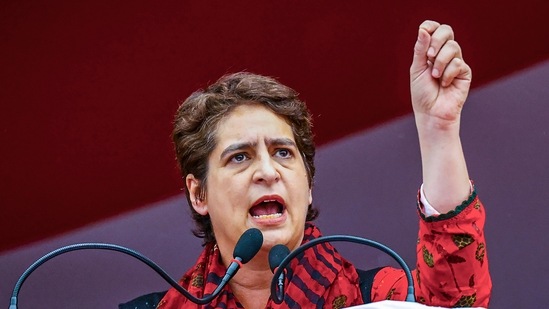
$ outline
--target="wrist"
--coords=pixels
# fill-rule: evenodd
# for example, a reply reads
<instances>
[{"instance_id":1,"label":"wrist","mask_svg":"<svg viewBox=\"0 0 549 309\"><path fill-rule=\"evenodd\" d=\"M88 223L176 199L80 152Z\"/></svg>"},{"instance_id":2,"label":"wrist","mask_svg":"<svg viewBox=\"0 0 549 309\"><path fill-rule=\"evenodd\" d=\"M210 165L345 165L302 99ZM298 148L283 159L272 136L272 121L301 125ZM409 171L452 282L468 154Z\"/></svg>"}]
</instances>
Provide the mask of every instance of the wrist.
<instances>
[{"instance_id":1,"label":"wrist","mask_svg":"<svg viewBox=\"0 0 549 309\"><path fill-rule=\"evenodd\" d=\"M451 133L458 133L460 125L460 119L459 115L452 117L445 118L433 116L428 114L418 112L414 114L415 123L417 128L420 133L424 132L426 133L428 132L444 134Z\"/></svg>"},{"instance_id":2,"label":"wrist","mask_svg":"<svg viewBox=\"0 0 549 309\"><path fill-rule=\"evenodd\" d=\"M428 144L442 145L452 141L459 140L460 124L459 118L452 120L448 120L430 116L415 114L415 121L419 139L422 144Z\"/></svg>"}]
</instances>

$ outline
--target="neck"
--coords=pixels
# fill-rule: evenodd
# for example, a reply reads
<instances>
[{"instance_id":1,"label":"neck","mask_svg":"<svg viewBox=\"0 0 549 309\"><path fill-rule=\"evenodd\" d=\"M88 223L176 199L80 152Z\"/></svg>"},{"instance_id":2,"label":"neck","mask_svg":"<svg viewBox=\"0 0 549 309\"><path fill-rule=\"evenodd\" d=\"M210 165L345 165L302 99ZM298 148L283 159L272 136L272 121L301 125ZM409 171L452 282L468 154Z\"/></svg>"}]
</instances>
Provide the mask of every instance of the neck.
<instances>
[{"instance_id":1,"label":"neck","mask_svg":"<svg viewBox=\"0 0 549 309\"><path fill-rule=\"evenodd\" d=\"M270 287L273 276L268 264L268 255L263 252L262 250L248 263L244 265L229 283L231 289L241 304L246 308L265 308L270 296Z\"/></svg>"}]
</instances>

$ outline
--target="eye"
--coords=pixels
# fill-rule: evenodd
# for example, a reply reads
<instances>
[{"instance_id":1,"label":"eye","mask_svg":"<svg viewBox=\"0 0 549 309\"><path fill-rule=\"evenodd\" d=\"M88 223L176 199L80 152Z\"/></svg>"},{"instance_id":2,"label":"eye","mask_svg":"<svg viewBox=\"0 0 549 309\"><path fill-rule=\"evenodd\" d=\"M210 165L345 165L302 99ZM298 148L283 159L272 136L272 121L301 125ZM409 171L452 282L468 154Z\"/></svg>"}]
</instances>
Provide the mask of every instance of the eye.
<instances>
[{"instance_id":1,"label":"eye","mask_svg":"<svg viewBox=\"0 0 549 309\"><path fill-rule=\"evenodd\" d=\"M234 155L233 155L230 160L231 162L238 163L243 162L248 159L248 156L246 154L242 153L238 153Z\"/></svg>"},{"instance_id":2,"label":"eye","mask_svg":"<svg viewBox=\"0 0 549 309\"><path fill-rule=\"evenodd\" d=\"M292 154L291 150L285 148L281 148L276 150L276 154L275 155L282 158L288 158L292 156Z\"/></svg>"}]
</instances>

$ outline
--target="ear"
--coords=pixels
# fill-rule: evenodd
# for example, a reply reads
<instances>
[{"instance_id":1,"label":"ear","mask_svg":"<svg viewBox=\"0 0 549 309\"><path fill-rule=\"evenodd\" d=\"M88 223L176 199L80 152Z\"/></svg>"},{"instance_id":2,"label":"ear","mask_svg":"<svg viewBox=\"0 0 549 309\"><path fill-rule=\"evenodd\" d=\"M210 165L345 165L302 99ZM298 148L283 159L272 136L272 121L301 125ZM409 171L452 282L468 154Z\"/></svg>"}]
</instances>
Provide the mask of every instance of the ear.
<instances>
[{"instance_id":1,"label":"ear","mask_svg":"<svg viewBox=\"0 0 549 309\"><path fill-rule=\"evenodd\" d=\"M312 190L310 187L309 192L309 201L308 205L311 205L313 200L312 194Z\"/></svg>"},{"instance_id":2,"label":"ear","mask_svg":"<svg viewBox=\"0 0 549 309\"><path fill-rule=\"evenodd\" d=\"M189 192L189 196L193 209L201 215L208 215L207 204L205 200L200 199L200 193L201 185L199 180L195 178L193 174L188 174L185 179L187 188Z\"/></svg>"}]
</instances>

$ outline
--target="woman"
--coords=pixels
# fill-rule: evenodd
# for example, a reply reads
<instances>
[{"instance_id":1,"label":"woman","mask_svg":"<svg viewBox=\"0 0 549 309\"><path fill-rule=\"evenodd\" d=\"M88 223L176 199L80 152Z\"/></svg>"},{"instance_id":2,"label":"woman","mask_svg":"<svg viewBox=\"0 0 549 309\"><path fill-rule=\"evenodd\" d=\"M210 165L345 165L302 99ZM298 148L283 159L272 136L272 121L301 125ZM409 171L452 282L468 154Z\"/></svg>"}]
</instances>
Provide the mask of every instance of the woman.
<instances>
[{"instance_id":1,"label":"woman","mask_svg":"<svg viewBox=\"0 0 549 309\"><path fill-rule=\"evenodd\" d=\"M180 285L198 297L212 293L233 257L233 250L240 236L249 228L259 228L265 240L258 254L242 267L218 298L204 308L339 308L387 299L403 300L407 292L403 271L388 267L370 271L366 286L362 275L329 244L308 250L291 264L292 272L288 274L284 302L278 306L269 298L272 275L268 261L269 250L276 244L282 244L292 250L322 234L312 222L318 214L312 203L315 149L311 129L311 116L294 91L271 78L247 73L239 73L225 76L203 91L194 92L180 107L175 118L174 139L178 161L185 180L185 190L197 227L194 234L204 238L204 249L196 264L181 278ZM459 137L460 113L470 88L471 70L462 58L461 50L450 27L433 21L426 21L420 25L410 72L412 101L422 156L423 179L418 206L421 216L417 268L414 272L416 300L431 305L455 307L488 305L491 286L483 234L484 210L470 182ZM156 308L199 308L172 288L162 298Z\"/></svg>"}]
</instances>

